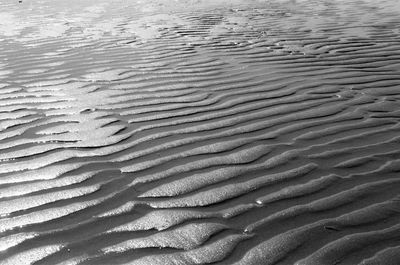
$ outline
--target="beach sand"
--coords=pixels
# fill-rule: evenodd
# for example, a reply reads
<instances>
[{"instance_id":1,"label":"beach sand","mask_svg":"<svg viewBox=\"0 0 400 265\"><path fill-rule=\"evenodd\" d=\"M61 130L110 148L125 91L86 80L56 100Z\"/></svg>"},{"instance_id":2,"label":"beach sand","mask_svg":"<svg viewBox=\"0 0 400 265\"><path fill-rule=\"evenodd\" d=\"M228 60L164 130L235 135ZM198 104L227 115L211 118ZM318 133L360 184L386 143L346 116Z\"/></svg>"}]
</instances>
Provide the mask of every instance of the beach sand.
<instances>
[{"instance_id":1,"label":"beach sand","mask_svg":"<svg viewBox=\"0 0 400 265\"><path fill-rule=\"evenodd\" d=\"M109 0L25 0L21 3L9 0L1 2L0 19L0 265L90 265L138 264L163 265L217 264L252 265L271 264L322 265L400 265L400 5L396 0L376 1L361 1L196 0Z\"/></svg>"}]
</instances>

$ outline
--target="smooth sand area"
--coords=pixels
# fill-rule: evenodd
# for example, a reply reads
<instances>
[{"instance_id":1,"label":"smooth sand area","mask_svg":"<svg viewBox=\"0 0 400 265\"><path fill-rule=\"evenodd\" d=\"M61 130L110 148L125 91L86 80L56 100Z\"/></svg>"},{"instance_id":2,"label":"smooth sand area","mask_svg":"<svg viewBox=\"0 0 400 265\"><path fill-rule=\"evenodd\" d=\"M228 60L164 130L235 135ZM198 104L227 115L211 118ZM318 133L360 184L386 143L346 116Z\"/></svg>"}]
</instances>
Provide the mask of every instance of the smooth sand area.
<instances>
[{"instance_id":1,"label":"smooth sand area","mask_svg":"<svg viewBox=\"0 0 400 265\"><path fill-rule=\"evenodd\" d=\"M272 1L260 0L130 0L25 0L21 1L0 0L0 164L0 265L112 265L116 264L183 265L203 264L252 265L274 264L279 265L400 265L400 3L396 0L375 1L313 0Z\"/></svg>"}]
</instances>

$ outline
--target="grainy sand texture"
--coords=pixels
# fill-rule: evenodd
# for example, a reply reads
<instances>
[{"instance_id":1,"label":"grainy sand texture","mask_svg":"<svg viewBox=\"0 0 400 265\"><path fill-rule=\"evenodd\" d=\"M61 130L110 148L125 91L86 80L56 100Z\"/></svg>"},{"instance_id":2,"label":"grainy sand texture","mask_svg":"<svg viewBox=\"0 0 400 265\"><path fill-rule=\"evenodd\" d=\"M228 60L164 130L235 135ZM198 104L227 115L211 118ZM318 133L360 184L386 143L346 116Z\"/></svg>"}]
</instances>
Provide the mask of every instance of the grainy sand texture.
<instances>
[{"instance_id":1,"label":"grainy sand texture","mask_svg":"<svg viewBox=\"0 0 400 265\"><path fill-rule=\"evenodd\" d=\"M249 265L400 265L400 2L396 0L148 0L22 0L0 0L0 265L183 265L206 264Z\"/></svg>"}]
</instances>

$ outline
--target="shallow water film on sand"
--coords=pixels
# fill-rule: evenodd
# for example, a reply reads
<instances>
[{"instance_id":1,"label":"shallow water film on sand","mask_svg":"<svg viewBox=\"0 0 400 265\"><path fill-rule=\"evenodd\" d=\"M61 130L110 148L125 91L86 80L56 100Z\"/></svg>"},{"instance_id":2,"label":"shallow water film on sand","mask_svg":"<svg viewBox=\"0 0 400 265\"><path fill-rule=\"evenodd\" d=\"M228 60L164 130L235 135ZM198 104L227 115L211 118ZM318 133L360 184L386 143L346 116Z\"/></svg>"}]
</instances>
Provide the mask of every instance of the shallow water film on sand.
<instances>
[{"instance_id":1,"label":"shallow water film on sand","mask_svg":"<svg viewBox=\"0 0 400 265\"><path fill-rule=\"evenodd\" d=\"M103 265L126 264L173 265L210 264L259 265L264 264L295 265L400 265L400 5L398 1L294 0L290 1L242 0L225 1L217 0L100 0L26 0L22 1L0 0L0 265Z\"/></svg>"}]
</instances>

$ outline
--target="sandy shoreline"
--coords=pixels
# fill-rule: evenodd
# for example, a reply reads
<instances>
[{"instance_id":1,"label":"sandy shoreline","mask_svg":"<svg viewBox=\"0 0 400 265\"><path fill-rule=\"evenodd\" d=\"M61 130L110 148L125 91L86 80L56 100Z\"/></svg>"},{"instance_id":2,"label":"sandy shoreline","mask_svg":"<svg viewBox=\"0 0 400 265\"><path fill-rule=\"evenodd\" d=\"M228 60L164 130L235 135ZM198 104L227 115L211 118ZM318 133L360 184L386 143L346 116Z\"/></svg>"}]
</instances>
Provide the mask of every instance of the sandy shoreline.
<instances>
[{"instance_id":1,"label":"sandy shoreline","mask_svg":"<svg viewBox=\"0 0 400 265\"><path fill-rule=\"evenodd\" d=\"M400 265L400 196L400 136L400 35L400 6L394 1L241 1L142 1L75 1L26 0L6 2L0 12L0 264L20 265L157 264L270 264L323 265L327 264Z\"/></svg>"}]
</instances>

